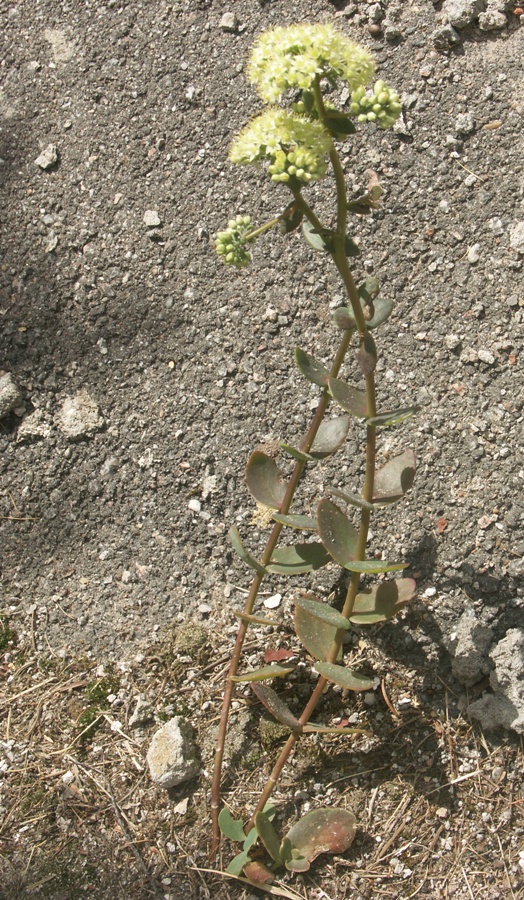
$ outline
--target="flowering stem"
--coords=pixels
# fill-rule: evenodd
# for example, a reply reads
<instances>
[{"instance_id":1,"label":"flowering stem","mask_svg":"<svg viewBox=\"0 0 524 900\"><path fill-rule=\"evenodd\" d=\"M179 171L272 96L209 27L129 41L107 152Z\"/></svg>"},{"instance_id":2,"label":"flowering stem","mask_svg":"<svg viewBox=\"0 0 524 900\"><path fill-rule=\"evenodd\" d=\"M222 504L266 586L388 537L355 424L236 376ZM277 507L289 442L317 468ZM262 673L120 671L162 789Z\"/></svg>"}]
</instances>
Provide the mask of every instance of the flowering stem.
<instances>
[{"instance_id":1,"label":"flowering stem","mask_svg":"<svg viewBox=\"0 0 524 900\"><path fill-rule=\"evenodd\" d=\"M278 216L273 218L263 225L245 235L245 243L251 242L257 238L260 235L292 214L294 210L288 207Z\"/></svg>"}]
</instances>

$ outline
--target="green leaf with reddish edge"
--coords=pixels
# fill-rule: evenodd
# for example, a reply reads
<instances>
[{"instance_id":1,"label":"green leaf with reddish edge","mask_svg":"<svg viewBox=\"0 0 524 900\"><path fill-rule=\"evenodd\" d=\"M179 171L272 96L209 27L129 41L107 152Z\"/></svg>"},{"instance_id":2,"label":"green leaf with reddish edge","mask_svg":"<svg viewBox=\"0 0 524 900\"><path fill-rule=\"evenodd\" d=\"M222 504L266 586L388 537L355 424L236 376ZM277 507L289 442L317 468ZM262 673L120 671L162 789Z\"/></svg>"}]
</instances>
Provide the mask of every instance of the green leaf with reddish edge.
<instances>
[{"instance_id":1,"label":"green leaf with reddish edge","mask_svg":"<svg viewBox=\"0 0 524 900\"><path fill-rule=\"evenodd\" d=\"M323 726L312 723L303 726L303 733L341 734L364 734L369 732L364 729L360 729L345 727Z\"/></svg>"},{"instance_id":2,"label":"green leaf with reddish edge","mask_svg":"<svg viewBox=\"0 0 524 900\"><path fill-rule=\"evenodd\" d=\"M248 881L255 886L270 884L275 881L275 876L263 863L258 860L253 860L244 865L244 874Z\"/></svg>"},{"instance_id":3,"label":"green leaf with reddish edge","mask_svg":"<svg viewBox=\"0 0 524 900\"><path fill-rule=\"evenodd\" d=\"M228 536L233 548L241 559L244 562L260 574L267 574L268 570L245 550L240 535L236 526L232 526L228 532Z\"/></svg>"},{"instance_id":4,"label":"green leaf with reddish edge","mask_svg":"<svg viewBox=\"0 0 524 900\"><path fill-rule=\"evenodd\" d=\"M293 604L305 611L318 620L321 620L331 626L336 630L341 629L347 630L350 626L350 621L329 605L321 602L317 598L306 595L300 596L293 598Z\"/></svg>"},{"instance_id":5,"label":"green leaf with reddish edge","mask_svg":"<svg viewBox=\"0 0 524 900\"><path fill-rule=\"evenodd\" d=\"M276 720L288 727L293 731L301 731L302 727L299 721L292 713L287 705L272 688L266 685L254 683L250 686L260 701Z\"/></svg>"},{"instance_id":6,"label":"green leaf with reddish edge","mask_svg":"<svg viewBox=\"0 0 524 900\"><path fill-rule=\"evenodd\" d=\"M347 810L337 809L321 808L308 813L297 822L290 830L286 836L292 847L292 856L295 860L306 859L309 864L322 853L344 853L351 845L356 835L356 817ZM291 868L287 862L286 867Z\"/></svg>"},{"instance_id":7,"label":"green leaf with reddish edge","mask_svg":"<svg viewBox=\"0 0 524 900\"><path fill-rule=\"evenodd\" d=\"M332 647L337 629L316 616L308 612L300 606L295 606L294 621L295 632L307 650L315 659L326 660ZM309 600L323 606L322 601L308 593ZM337 658L342 658L342 648L340 648Z\"/></svg>"},{"instance_id":8,"label":"green leaf with reddish edge","mask_svg":"<svg viewBox=\"0 0 524 900\"><path fill-rule=\"evenodd\" d=\"M230 676L231 681L243 683L244 682L252 682L268 680L277 677L283 677L294 671L294 667L282 667L277 664L273 664L252 670L234 676Z\"/></svg>"},{"instance_id":9,"label":"green leaf with reddish edge","mask_svg":"<svg viewBox=\"0 0 524 900\"><path fill-rule=\"evenodd\" d=\"M290 445L283 442L279 442L279 445L282 450L292 457L300 461L307 462L316 462L313 457L306 453Z\"/></svg>"},{"instance_id":10,"label":"green leaf with reddish edge","mask_svg":"<svg viewBox=\"0 0 524 900\"><path fill-rule=\"evenodd\" d=\"M374 340L371 334L366 330L359 349L356 354L359 365L364 376L366 376L372 373L376 367L378 356Z\"/></svg>"},{"instance_id":11,"label":"green leaf with reddish edge","mask_svg":"<svg viewBox=\"0 0 524 900\"><path fill-rule=\"evenodd\" d=\"M285 526L290 527L295 529L312 531L316 530L316 521L311 517L304 515L284 515L276 512L272 517L274 520Z\"/></svg>"},{"instance_id":12,"label":"green leaf with reddish edge","mask_svg":"<svg viewBox=\"0 0 524 900\"><path fill-rule=\"evenodd\" d=\"M374 689L377 681L376 678L369 678L342 666L333 663L320 661L315 663L315 670L329 681L352 691L368 691Z\"/></svg>"},{"instance_id":13,"label":"green leaf with reddish edge","mask_svg":"<svg viewBox=\"0 0 524 900\"><path fill-rule=\"evenodd\" d=\"M251 614L247 614L240 610L234 610L233 613L236 617L242 620L250 623L257 624L273 626L278 626L280 623L274 620L269 619L265 617Z\"/></svg>"},{"instance_id":14,"label":"green leaf with reddish edge","mask_svg":"<svg viewBox=\"0 0 524 900\"><path fill-rule=\"evenodd\" d=\"M407 563L397 563L392 561L372 560L357 561L347 562L344 566L347 570L364 574L379 574L391 571L399 571L407 567Z\"/></svg>"},{"instance_id":15,"label":"green leaf with reddish edge","mask_svg":"<svg viewBox=\"0 0 524 900\"><path fill-rule=\"evenodd\" d=\"M235 876L239 876L243 871L244 867L251 859L247 851L243 850L238 855L233 858L226 869L226 873Z\"/></svg>"},{"instance_id":16,"label":"green leaf with reddish edge","mask_svg":"<svg viewBox=\"0 0 524 900\"><path fill-rule=\"evenodd\" d=\"M327 111L322 120L323 125L330 134L336 138L354 134L356 131L355 125L349 115L343 113Z\"/></svg>"},{"instance_id":17,"label":"green leaf with reddish edge","mask_svg":"<svg viewBox=\"0 0 524 900\"><path fill-rule=\"evenodd\" d=\"M332 314L332 319L336 326L342 330L353 331L356 329L356 322L346 306L341 306L336 308Z\"/></svg>"},{"instance_id":18,"label":"green leaf with reddish edge","mask_svg":"<svg viewBox=\"0 0 524 900\"><path fill-rule=\"evenodd\" d=\"M350 424L350 418L345 416L323 420L320 426L310 451L311 455L317 459L322 459L336 452L346 439Z\"/></svg>"},{"instance_id":19,"label":"green leaf with reddish edge","mask_svg":"<svg viewBox=\"0 0 524 900\"><path fill-rule=\"evenodd\" d=\"M255 816L254 821L255 827L262 843L271 857L277 864L282 865L282 859L280 853L280 841L274 827L267 816L262 812L258 812Z\"/></svg>"},{"instance_id":20,"label":"green leaf with reddish edge","mask_svg":"<svg viewBox=\"0 0 524 900\"><path fill-rule=\"evenodd\" d=\"M218 821L221 832L228 838L236 842L244 842L246 837L243 827L242 822L233 818L227 807L224 807L219 814Z\"/></svg>"},{"instance_id":21,"label":"green leaf with reddish edge","mask_svg":"<svg viewBox=\"0 0 524 900\"><path fill-rule=\"evenodd\" d=\"M400 500L411 487L414 481L416 468L415 455L413 451L408 450L390 460L376 472L374 481L373 504L378 505L386 505Z\"/></svg>"},{"instance_id":22,"label":"green leaf with reddish edge","mask_svg":"<svg viewBox=\"0 0 524 900\"><path fill-rule=\"evenodd\" d=\"M307 219L302 222L302 230L305 241L314 250L322 252L331 252L332 246L333 231L329 229L322 229L319 233L315 228Z\"/></svg>"},{"instance_id":23,"label":"green leaf with reddish edge","mask_svg":"<svg viewBox=\"0 0 524 900\"><path fill-rule=\"evenodd\" d=\"M338 506L329 500L323 498L317 506L317 523L319 535L326 549L334 560L342 566L354 560L358 541L358 532Z\"/></svg>"},{"instance_id":24,"label":"green leaf with reddish edge","mask_svg":"<svg viewBox=\"0 0 524 900\"><path fill-rule=\"evenodd\" d=\"M290 233L298 228L303 219L303 214L301 210L297 208L295 203L293 200L285 209L279 222L279 228L282 234Z\"/></svg>"},{"instance_id":25,"label":"green leaf with reddish edge","mask_svg":"<svg viewBox=\"0 0 524 900\"><path fill-rule=\"evenodd\" d=\"M332 560L321 543L313 542L277 548L273 553L272 561L267 565L267 571L274 574L287 575L302 574L319 569Z\"/></svg>"},{"instance_id":26,"label":"green leaf with reddish edge","mask_svg":"<svg viewBox=\"0 0 524 900\"><path fill-rule=\"evenodd\" d=\"M296 364L303 376L309 381L321 387L325 387L329 371L324 365L309 354L299 348L295 348L294 355Z\"/></svg>"},{"instance_id":27,"label":"green leaf with reddish edge","mask_svg":"<svg viewBox=\"0 0 524 900\"><path fill-rule=\"evenodd\" d=\"M246 484L253 497L260 503L270 508L280 509L284 498L287 486L278 467L273 459L261 451L253 451L250 456L246 468Z\"/></svg>"},{"instance_id":28,"label":"green leaf with reddish edge","mask_svg":"<svg viewBox=\"0 0 524 900\"><path fill-rule=\"evenodd\" d=\"M338 489L332 489L329 489L329 493L341 499L350 505L358 508L365 509L372 512L374 508L373 504L369 503L361 498L347 493Z\"/></svg>"},{"instance_id":29,"label":"green leaf with reddish edge","mask_svg":"<svg viewBox=\"0 0 524 900\"><path fill-rule=\"evenodd\" d=\"M361 625L372 624L390 619L412 599L416 591L416 583L411 577L384 582L365 589L356 595L353 611L350 617L351 622Z\"/></svg>"},{"instance_id":30,"label":"green leaf with reddish edge","mask_svg":"<svg viewBox=\"0 0 524 900\"><path fill-rule=\"evenodd\" d=\"M344 410L358 417L365 418L367 414L367 403L366 392L357 389L338 379L330 377L328 381L329 390L334 401Z\"/></svg>"},{"instance_id":31,"label":"green leaf with reddish edge","mask_svg":"<svg viewBox=\"0 0 524 900\"><path fill-rule=\"evenodd\" d=\"M366 420L366 425L372 425L376 427L389 427L404 422L421 409L420 406L412 406L380 414Z\"/></svg>"}]
</instances>

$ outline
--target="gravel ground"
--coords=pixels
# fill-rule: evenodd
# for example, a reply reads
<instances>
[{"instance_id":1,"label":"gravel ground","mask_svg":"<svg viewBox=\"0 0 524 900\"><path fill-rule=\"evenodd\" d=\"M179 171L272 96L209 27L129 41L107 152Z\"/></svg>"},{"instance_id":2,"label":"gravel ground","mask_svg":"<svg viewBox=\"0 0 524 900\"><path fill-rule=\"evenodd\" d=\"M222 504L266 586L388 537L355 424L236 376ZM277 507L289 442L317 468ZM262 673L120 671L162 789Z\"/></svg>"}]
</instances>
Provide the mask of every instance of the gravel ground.
<instances>
[{"instance_id":1,"label":"gravel ground","mask_svg":"<svg viewBox=\"0 0 524 900\"><path fill-rule=\"evenodd\" d=\"M489 649L511 629L521 629L524 602L523 323L524 220L522 158L524 30L515 3L489 3L492 19L475 20L446 39L441 2L326 2L182 0L178 2L14 0L0 9L3 50L0 68L0 178L3 202L0 277L1 370L9 376L0 393L0 514L2 618L34 660L85 660L86 670L159 655L171 628L198 621L214 635L216 653L227 651L231 622L227 609L247 579L227 544L226 531L235 522L254 551L265 535L242 480L246 457L257 444L297 440L307 425L318 390L305 386L292 362L295 345L329 361L337 338L327 314L342 293L334 271L318 269L318 259L297 236L260 239L250 269L232 273L215 257L212 238L232 214L248 213L259 223L279 212L288 197L262 174L229 165L227 144L260 105L244 74L244 61L255 36L269 27L299 20L332 22L373 51L379 74L403 95L403 118L396 129L343 145L345 175L359 193L374 170L386 191L381 211L356 222L354 236L363 249L355 275L375 274L397 308L379 334L378 392L382 409L419 403L422 411L401 429L384 432L379 458L411 446L418 457L415 487L401 504L379 516L369 550L405 558L419 585L419 599L398 624L373 634L371 656L432 671L432 685L444 679L453 692L431 700L459 715L490 671ZM361 472L360 435L350 435L343 471L329 464L314 471L304 502L326 484L355 490ZM336 568L324 570L313 586L325 595L338 584ZM322 206L328 187L312 189ZM224 12L233 13L233 29L221 22ZM16 659L8 646L5 672ZM197 879L194 896L207 896Z\"/></svg>"}]
</instances>

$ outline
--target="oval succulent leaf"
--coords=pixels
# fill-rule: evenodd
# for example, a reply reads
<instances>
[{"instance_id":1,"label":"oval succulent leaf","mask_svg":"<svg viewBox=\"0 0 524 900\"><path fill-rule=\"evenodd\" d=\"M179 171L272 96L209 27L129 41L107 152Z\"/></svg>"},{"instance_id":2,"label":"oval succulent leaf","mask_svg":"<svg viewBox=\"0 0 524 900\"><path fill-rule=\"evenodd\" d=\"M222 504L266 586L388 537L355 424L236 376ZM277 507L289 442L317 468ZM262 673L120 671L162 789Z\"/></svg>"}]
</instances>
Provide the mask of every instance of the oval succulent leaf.
<instances>
[{"instance_id":1,"label":"oval succulent leaf","mask_svg":"<svg viewBox=\"0 0 524 900\"><path fill-rule=\"evenodd\" d=\"M249 458L246 469L246 483L249 491L256 500L269 508L280 509L285 495L287 485L282 478L282 474L273 459L261 451L254 451Z\"/></svg>"},{"instance_id":2,"label":"oval succulent leaf","mask_svg":"<svg viewBox=\"0 0 524 900\"><path fill-rule=\"evenodd\" d=\"M309 530L313 531L316 530L316 521L311 517L303 515L284 515L276 512L272 517L274 520L285 526L302 530Z\"/></svg>"},{"instance_id":3,"label":"oval succulent leaf","mask_svg":"<svg viewBox=\"0 0 524 900\"><path fill-rule=\"evenodd\" d=\"M307 219L302 222L302 229L304 238L307 244L315 250L323 252L330 252L332 247L332 238L333 232L328 229L323 229L320 234L315 228Z\"/></svg>"},{"instance_id":4,"label":"oval succulent leaf","mask_svg":"<svg viewBox=\"0 0 524 900\"><path fill-rule=\"evenodd\" d=\"M367 330L363 337L361 345L356 355L363 375L366 376L372 373L376 367L378 356L374 340L371 334ZM367 424L371 424L369 419Z\"/></svg>"},{"instance_id":5,"label":"oval succulent leaf","mask_svg":"<svg viewBox=\"0 0 524 900\"><path fill-rule=\"evenodd\" d=\"M377 328L389 318L394 308L394 304L391 299L378 297L373 303L373 315L366 323L368 329L373 330Z\"/></svg>"},{"instance_id":6,"label":"oval succulent leaf","mask_svg":"<svg viewBox=\"0 0 524 900\"><path fill-rule=\"evenodd\" d=\"M329 389L333 399L344 411L348 412L357 417L365 418L367 414L367 404L366 393L351 386L341 380L329 377L328 382Z\"/></svg>"},{"instance_id":7,"label":"oval succulent leaf","mask_svg":"<svg viewBox=\"0 0 524 900\"><path fill-rule=\"evenodd\" d=\"M294 671L294 667L283 667L276 664L272 664L230 677L231 681L242 683L262 681L271 679L277 677L283 677Z\"/></svg>"},{"instance_id":8,"label":"oval succulent leaf","mask_svg":"<svg viewBox=\"0 0 524 900\"><path fill-rule=\"evenodd\" d=\"M299 461L306 462L312 461L315 462L314 458L310 455L290 445L283 442L279 442L280 448L289 455Z\"/></svg>"},{"instance_id":9,"label":"oval succulent leaf","mask_svg":"<svg viewBox=\"0 0 524 900\"><path fill-rule=\"evenodd\" d=\"M299 348L295 348L294 354L296 363L302 375L309 381L316 384L321 387L325 387L327 379L329 375L328 369L324 365L309 354Z\"/></svg>"},{"instance_id":10,"label":"oval succulent leaf","mask_svg":"<svg viewBox=\"0 0 524 900\"><path fill-rule=\"evenodd\" d=\"M421 409L420 406L412 406L403 408L393 411L380 414L366 420L366 425L372 425L376 427L389 427L404 422Z\"/></svg>"},{"instance_id":11,"label":"oval succulent leaf","mask_svg":"<svg viewBox=\"0 0 524 900\"><path fill-rule=\"evenodd\" d=\"M317 660L327 660L336 635L337 628L310 613L300 606L295 606L294 622L295 632L308 652ZM323 606L322 601L309 594L309 600ZM340 649L337 658L341 658L343 649Z\"/></svg>"},{"instance_id":12,"label":"oval succulent leaf","mask_svg":"<svg viewBox=\"0 0 524 900\"><path fill-rule=\"evenodd\" d=\"M293 603L317 619L322 621L332 626L335 630L340 629L347 630L350 626L349 620L332 607L327 604L323 603L313 596L308 595L293 597Z\"/></svg>"},{"instance_id":13,"label":"oval succulent leaf","mask_svg":"<svg viewBox=\"0 0 524 900\"><path fill-rule=\"evenodd\" d=\"M236 842L243 842L246 837L241 820L235 820L226 806L220 812L218 820L221 832L228 838Z\"/></svg>"},{"instance_id":14,"label":"oval succulent leaf","mask_svg":"<svg viewBox=\"0 0 524 900\"><path fill-rule=\"evenodd\" d=\"M356 832L356 818L351 812L341 809L320 808L304 815L288 832L287 837L293 848L310 863L322 853L344 853L353 842Z\"/></svg>"},{"instance_id":15,"label":"oval succulent leaf","mask_svg":"<svg viewBox=\"0 0 524 900\"><path fill-rule=\"evenodd\" d=\"M336 326L342 330L354 331L356 327L356 322L347 306L340 306L334 310L332 317Z\"/></svg>"},{"instance_id":16,"label":"oval succulent leaf","mask_svg":"<svg viewBox=\"0 0 524 900\"><path fill-rule=\"evenodd\" d=\"M416 583L411 577L383 582L365 589L356 595L353 611L350 617L350 621L358 625L372 624L390 619L412 599L416 591Z\"/></svg>"},{"instance_id":17,"label":"oval succulent leaf","mask_svg":"<svg viewBox=\"0 0 524 900\"><path fill-rule=\"evenodd\" d=\"M385 505L399 501L411 487L414 481L416 468L415 455L413 451L408 450L390 460L376 472L374 483L373 504L378 505Z\"/></svg>"},{"instance_id":18,"label":"oval succulent leaf","mask_svg":"<svg viewBox=\"0 0 524 900\"><path fill-rule=\"evenodd\" d=\"M345 492L338 489L330 489L329 493L341 499L350 505L358 508L365 509L371 512L374 508L372 504L357 496Z\"/></svg>"},{"instance_id":19,"label":"oval succulent leaf","mask_svg":"<svg viewBox=\"0 0 524 900\"><path fill-rule=\"evenodd\" d=\"M274 552L271 562L267 567L267 571L275 574L288 575L294 575L306 573L320 568L330 562L331 558L321 543L313 542L277 548Z\"/></svg>"},{"instance_id":20,"label":"oval succulent leaf","mask_svg":"<svg viewBox=\"0 0 524 900\"><path fill-rule=\"evenodd\" d=\"M345 416L324 420L320 426L310 451L312 456L318 459L322 459L336 452L345 440L349 429L350 421L349 417Z\"/></svg>"},{"instance_id":21,"label":"oval succulent leaf","mask_svg":"<svg viewBox=\"0 0 524 900\"><path fill-rule=\"evenodd\" d=\"M328 111L323 118L323 124L332 136L336 137L354 134L356 130L355 125L350 116L344 113Z\"/></svg>"},{"instance_id":22,"label":"oval succulent leaf","mask_svg":"<svg viewBox=\"0 0 524 900\"><path fill-rule=\"evenodd\" d=\"M351 562L346 563L344 567L350 571L365 574L379 574L390 571L399 571L407 567L405 563L397 563L392 561L370 560L358 561L356 560Z\"/></svg>"},{"instance_id":23,"label":"oval succulent leaf","mask_svg":"<svg viewBox=\"0 0 524 900\"><path fill-rule=\"evenodd\" d=\"M329 681L349 690L356 691L368 691L374 689L376 685L376 679L367 677L342 666L333 663L325 662L317 662L314 667L318 673Z\"/></svg>"},{"instance_id":24,"label":"oval succulent leaf","mask_svg":"<svg viewBox=\"0 0 524 900\"><path fill-rule=\"evenodd\" d=\"M239 876L243 871L246 864L251 861L251 860L247 851L243 849L238 855L233 858L227 867L226 872L227 873L234 876Z\"/></svg>"},{"instance_id":25,"label":"oval succulent leaf","mask_svg":"<svg viewBox=\"0 0 524 900\"><path fill-rule=\"evenodd\" d=\"M317 522L319 535L326 549L335 561L341 566L345 566L354 559L358 540L358 532L338 506L328 499L322 499L319 504L317 510Z\"/></svg>"},{"instance_id":26,"label":"oval succulent leaf","mask_svg":"<svg viewBox=\"0 0 524 900\"><path fill-rule=\"evenodd\" d=\"M252 683L251 687L254 692L260 701L273 716L277 721L293 730L302 730L302 726L296 717L292 713L287 705L271 687L262 684Z\"/></svg>"},{"instance_id":27,"label":"oval succulent leaf","mask_svg":"<svg viewBox=\"0 0 524 900\"><path fill-rule=\"evenodd\" d=\"M235 551L242 560L244 562L260 574L267 574L267 569L246 551L237 528L233 525L228 532L229 539Z\"/></svg>"},{"instance_id":28,"label":"oval succulent leaf","mask_svg":"<svg viewBox=\"0 0 524 900\"><path fill-rule=\"evenodd\" d=\"M363 306L370 305L378 297L380 290L380 285L378 279L374 276L369 276L358 288L358 293Z\"/></svg>"}]
</instances>

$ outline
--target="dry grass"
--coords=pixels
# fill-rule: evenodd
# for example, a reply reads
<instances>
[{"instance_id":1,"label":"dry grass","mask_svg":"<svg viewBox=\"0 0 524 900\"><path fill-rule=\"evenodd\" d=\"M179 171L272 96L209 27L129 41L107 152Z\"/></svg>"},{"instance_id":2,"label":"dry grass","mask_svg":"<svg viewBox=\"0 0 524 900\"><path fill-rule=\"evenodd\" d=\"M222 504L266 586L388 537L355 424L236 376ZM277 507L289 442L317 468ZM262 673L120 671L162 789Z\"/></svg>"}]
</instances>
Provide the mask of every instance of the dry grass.
<instances>
[{"instance_id":1,"label":"dry grass","mask_svg":"<svg viewBox=\"0 0 524 900\"><path fill-rule=\"evenodd\" d=\"M36 655L31 647L10 647L0 668L0 859L2 900L25 898L67 900L93 895L98 899L167 897L176 900L247 898L254 891L209 870L207 800L212 743L208 738L218 718L226 645L216 636L216 646L175 650L171 638L129 665L103 670L87 660L64 661ZM307 738L275 794L283 819L292 819L308 805L345 805L356 813L360 825L356 840L344 858L322 857L306 875L288 879L272 894L308 898L471 898L486 900L524 898L523 848L524 832L522 745L515 736L486 737L459 716L446 715L446 689L436 677L382 662L382 671L389 671L381 696L368 708L360 696L344 701L366 720L371 734L350 742L336 736L319 743ZM151 784L144 759L157 722L175 714L185 715L194 722L203 758L203 777L167 793ZM240 696L235 716L237 744L225 781L224 798L240 815L248 810L279 747L261 743L258 721L260 709ZM128 724L139 694L150 702L158 719L135 729ZM322 716L337 715L327 702ZM233 848L223 846L225 866Z\"/></svg>"}]
</instances>

